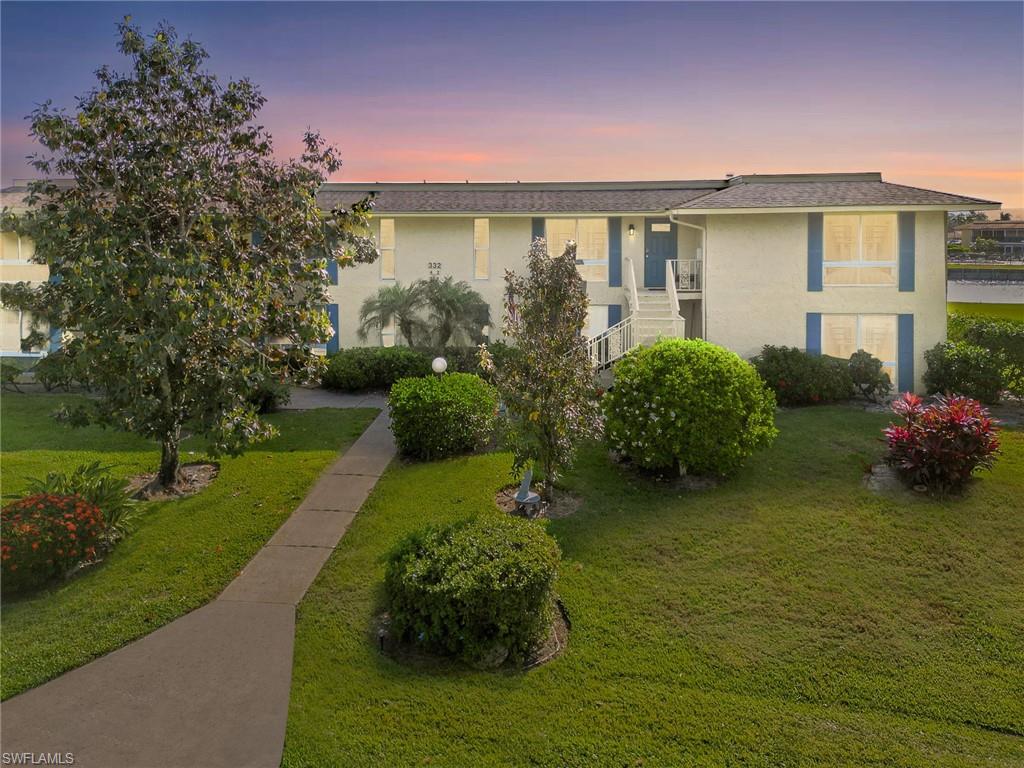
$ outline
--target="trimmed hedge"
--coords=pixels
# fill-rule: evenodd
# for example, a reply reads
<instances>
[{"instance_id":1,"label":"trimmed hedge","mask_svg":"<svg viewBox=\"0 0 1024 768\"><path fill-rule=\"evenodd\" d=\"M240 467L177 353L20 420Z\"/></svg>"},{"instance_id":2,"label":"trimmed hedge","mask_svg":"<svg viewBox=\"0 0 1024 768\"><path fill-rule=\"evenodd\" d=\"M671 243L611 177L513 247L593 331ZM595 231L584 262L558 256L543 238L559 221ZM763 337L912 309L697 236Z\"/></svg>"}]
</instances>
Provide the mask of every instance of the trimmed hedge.
<instances>
[{"instance_id":1,"label":"trimmed hedge","mask_svg":"<svg viewBox=\"0 0 1024 768\"><path fill-rule=\"evenodd\" d=\"M944 342L937 345L925 353L927 368L923 378L928 393L953 394L965 395L985 403L997 403L1004 386L1004 375L1005 359L1001 352L962 342Z\"/></svg>"},{"instance_id":2,"label":"trimmed hedge","mask_svg":"<svg viewBox=\"0 0 1024 768\"><path fill-rule=\"evenodd\" d=\"M509 658L520 661L536 644L544 640L549 627L560 552L557 544L537 522L499 514L491 514L440 528L430 528L411 534L391 552L386 566L385 591L393 629L399 639L415 643L430 650L455 656L479 667L496 667Z\"/></svg>"},{"instance_id":3,"label":"trimmed hedge","mask_svg":"<svg viewBox=\"0 0 1024 768\"><path fill-rule=\"evenodd\" d=\"M847 361L822 355L813 355L794 347L765 345L760 354L750 360L761 377L773 391L779 404L788 406L829 403L849 399L854 395L854 384Z\"/></svg>"},{"instance_id":4,"label":"trimmed hedge","mask_svg":"<svg viewBox=\"0 0 1024 768\"><path fill-rule=\"evenodd\" d=\"M777 434L774 424L775 398L752 366L733 352L698 339L671 339L631 351L615 367L615 387L602 399L610 445L643 467L652 469L679 468L696 475L728 475L735 471L756 449L768 446Z\"/></svg>"},{"instance_id":5,"label":"trimmed hedge","mask_svg":"<svg viewBox=\"0 0 1024 768\"><path fill-rule=\"evenodd\" d=\"M322 382L325 388L351 392L371 390L387 390L399 379L407 377L426 376L431 373L431 359L427 354L405 347L358 347L341 350L329 357Z\"/></svg>"},{"instance_id":6,"label":"trimmed hedge","mask_svg":"<svg viewBox=\"0 0 1024 768\"><path fill-rule=\"evenodd\" d=\"M400 452L406 456L426 460L432 460L474 451L487 445L493 436L498 405L498 395L494 388L478 376L465 372L418 378L406 378L398 380L391 389L389 397L391 428Z\"/></svg>"},{"instance_id":7,"label":"trimmed hedge","mask_svg":"<svg viewBox=\"0 0 1024 768\"><path fill-rule=\"evenodd\" d=\"M1024 320L997 319L958 313L954 313L949 316L948 329L948 339L952 342L963 342L985 348L991 352L1001 354L1004 360L1003 377L1003 386L1016 397L1024 398Z\"/></svg>"}]
</instances>

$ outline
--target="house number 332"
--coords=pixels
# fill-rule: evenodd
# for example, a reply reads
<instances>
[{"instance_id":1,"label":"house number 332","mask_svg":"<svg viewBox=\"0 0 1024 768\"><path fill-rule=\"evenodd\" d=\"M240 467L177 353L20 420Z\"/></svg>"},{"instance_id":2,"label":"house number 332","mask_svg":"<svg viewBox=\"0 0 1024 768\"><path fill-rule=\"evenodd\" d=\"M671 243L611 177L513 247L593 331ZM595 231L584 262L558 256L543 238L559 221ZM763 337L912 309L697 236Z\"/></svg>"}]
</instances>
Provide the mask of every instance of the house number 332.
<instances>
[{"instance_id":1,"label":"house number 332","mask_svg":"<svg viewBox=\"0 0 1024 768\"><path fill-rule=\"evenodd\" d=\"M428 269L430 277L439 277L441 273L442 266L442 262L428 262Z\"/></svg>"}]
</instances>

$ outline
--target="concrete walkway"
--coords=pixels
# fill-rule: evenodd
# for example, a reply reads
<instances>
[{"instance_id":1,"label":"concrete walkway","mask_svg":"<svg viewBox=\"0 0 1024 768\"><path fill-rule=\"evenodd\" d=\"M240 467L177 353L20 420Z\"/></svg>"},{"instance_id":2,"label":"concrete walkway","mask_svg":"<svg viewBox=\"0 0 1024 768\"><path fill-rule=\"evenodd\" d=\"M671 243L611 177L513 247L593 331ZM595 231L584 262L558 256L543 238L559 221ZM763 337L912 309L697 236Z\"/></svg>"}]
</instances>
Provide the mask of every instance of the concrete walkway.
<instances>
[{"instance_id":1,"label":"concrete walkway","mask_svg":"<svg viewBox=\"0 0 1024 768\"><path fill-rule=\"evenodd\" d=\"M296 607L395 453L387 415L382 413L344 455L327 469L298 508L220 596L211 603L122 648L2 704L2 752L73 753L76 768L232 768L280 765L289 700Z\"/></svg>"},{"instance_id":2,"label":"concrete walkway","mask_svg":"<svg viewBox=\"0 0 1024 768\"><path fill-rule=\"evenodd\" d=\"M386 405L386 398L384 394L375 392L351 394L331 391L318 388L292 387L290 403L282 406L282 410L305 410L328 407L339 408L377 408L384 409Z\"/></svg>"}]
</instances>

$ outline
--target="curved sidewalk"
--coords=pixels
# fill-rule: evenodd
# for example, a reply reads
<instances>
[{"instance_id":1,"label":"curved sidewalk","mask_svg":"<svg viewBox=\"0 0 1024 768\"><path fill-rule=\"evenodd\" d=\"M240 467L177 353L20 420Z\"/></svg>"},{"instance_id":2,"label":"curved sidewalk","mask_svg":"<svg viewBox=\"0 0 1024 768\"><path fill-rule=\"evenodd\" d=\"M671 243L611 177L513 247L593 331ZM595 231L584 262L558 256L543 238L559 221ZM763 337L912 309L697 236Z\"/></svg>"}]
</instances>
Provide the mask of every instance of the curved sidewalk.
<instances>
[{"instance_id":1,"label":"curved sidewalk","mask_svg":"<svg viewBox=\"0 0 1024 768\"><path fill-rule=\"evenodd\" d=\"M396 452L387 414L383 411L345 454L326 470L297 509L217 599L132 643L0 705L2 752L74 754L74 765L90 768L234 768L280 765L289 701L296 607Z\"/></svg>"}]
</instances>

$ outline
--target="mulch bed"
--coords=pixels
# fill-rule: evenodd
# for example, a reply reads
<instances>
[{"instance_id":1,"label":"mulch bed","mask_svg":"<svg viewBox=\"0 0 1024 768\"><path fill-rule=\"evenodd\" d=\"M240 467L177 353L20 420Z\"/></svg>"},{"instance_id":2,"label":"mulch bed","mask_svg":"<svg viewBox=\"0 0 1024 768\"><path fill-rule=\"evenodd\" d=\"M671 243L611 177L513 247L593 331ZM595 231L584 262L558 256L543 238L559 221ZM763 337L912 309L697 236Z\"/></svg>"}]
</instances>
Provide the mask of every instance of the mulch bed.
<instances>
[{"instance_id":1,"label":"mulch bed","mask_svg":"<svg viewBox=\"0 0 1024 768\"><path fill-rule=\"evenodd\" d=\"M149 473L137 475L129 478L129 492L135 499L150 501L159 501L179 499L194 495L209 486L219 473L219 465L215 463L190 463L181 466L182 481L171 488L151 488L157 473Z\"/></svg>"},{"instance_id":2,"label":"mulch bed","mask_svg":"<svg viewBox=\"0 0 1024 768\"><path fill-rule=\"evenodd\" d=\"M511 485L499 489L495 496L495 504L501 511L514 515L528 517L532 519L561 519L575 514L580 508L582 504L582 499L570 493L556 489L551 503L542 500L535 512L527 512L521 509L515 499L517 493L519 489L518 485Z\"/></svg>"},{"instance_id":3,"label":"mulch bed","mask_svg":"<svg viewBox=\"0 0 1024 768\"><path fill-rule=\"evenodd\" d=\"M410 642L401 642L392 636L390 630L390 616L386 611L376 616L372 626L372 641L381 653L401 663L413 666L431 666L451 660L447 657L430 652ZM505 663L493 668L497 670L526 671L550 662L560 656L567 647L571 623L567 612L561 600L556 598L551 627L546 640L537 646L520 664Z\"/></svg>"}]
</instances>

